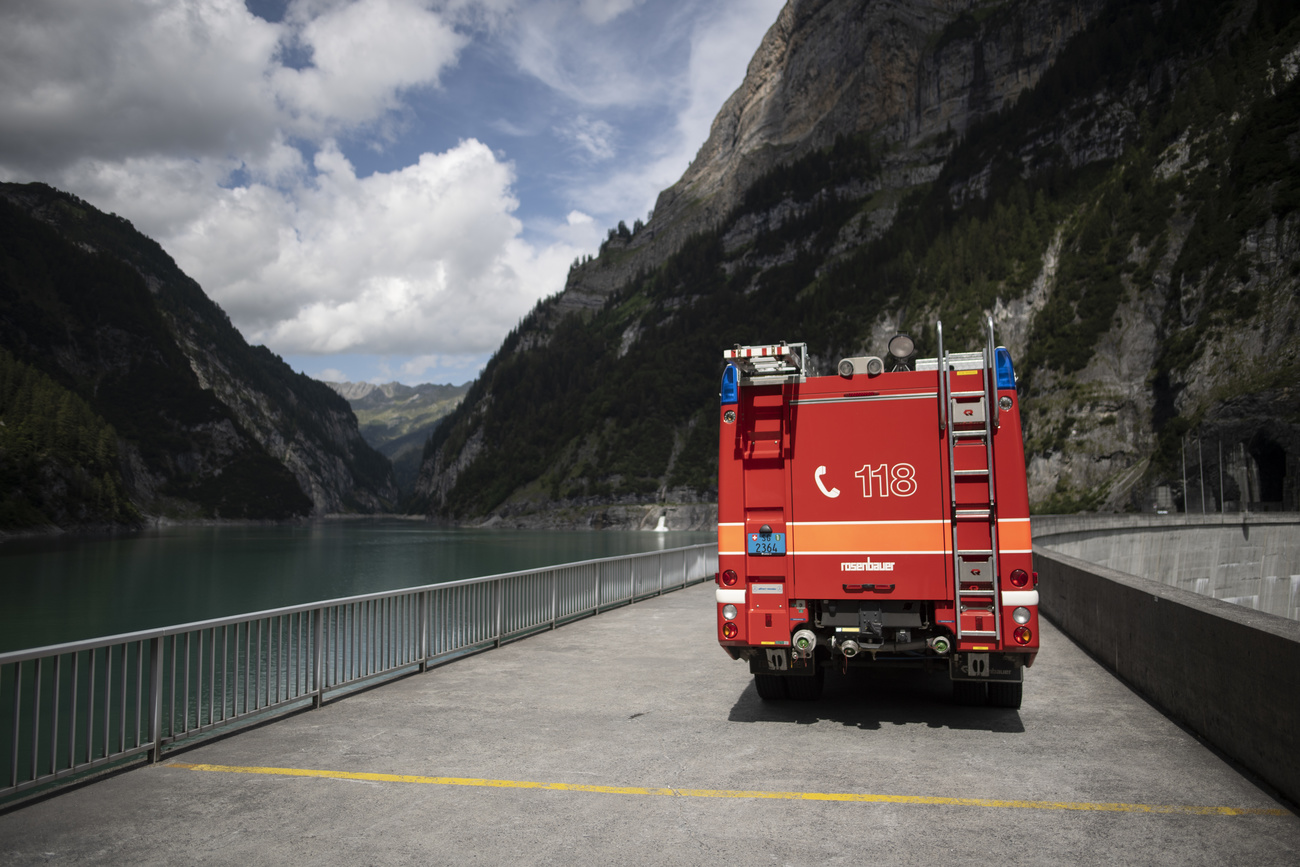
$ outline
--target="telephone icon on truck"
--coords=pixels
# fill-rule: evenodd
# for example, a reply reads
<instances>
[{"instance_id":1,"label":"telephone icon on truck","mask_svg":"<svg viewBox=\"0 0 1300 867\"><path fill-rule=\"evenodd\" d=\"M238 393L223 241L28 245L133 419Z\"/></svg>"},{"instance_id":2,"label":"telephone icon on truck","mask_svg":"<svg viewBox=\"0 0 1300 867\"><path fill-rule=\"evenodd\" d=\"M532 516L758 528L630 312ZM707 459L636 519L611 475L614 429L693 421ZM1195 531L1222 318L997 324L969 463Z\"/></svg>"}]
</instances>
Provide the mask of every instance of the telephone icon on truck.
<instances>
[{"instance_id":1,"label":"telephone icon on truck","mask_svg":"<svg viewBox=\"0 0 1300 867\"><path fill-rule=\"evenodd\" d=\"M840 495L840 491L837 487L833 487L828 490L826 486L822 482L821 478L827 471L825 466L819 466L815 472L815 481L821 493L829 498L835 498Z\"/></svg>"}]
</instances>

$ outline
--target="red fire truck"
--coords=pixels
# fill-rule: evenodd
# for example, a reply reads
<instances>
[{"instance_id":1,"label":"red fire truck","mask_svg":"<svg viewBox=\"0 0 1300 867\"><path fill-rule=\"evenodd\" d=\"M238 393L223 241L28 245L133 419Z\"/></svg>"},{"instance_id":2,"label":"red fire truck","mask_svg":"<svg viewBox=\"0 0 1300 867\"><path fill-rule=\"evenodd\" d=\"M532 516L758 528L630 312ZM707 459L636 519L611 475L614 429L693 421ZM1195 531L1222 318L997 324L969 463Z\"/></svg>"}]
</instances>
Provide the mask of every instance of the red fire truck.
<instances>
[{"instance_id":1,"label":"red fire truck","mask_svg":"<svg viewBox=\"0 0 1300 867\"><path fill-rule=\"evenodd\" d=\"M891 339L887 357L843 358L835 376L810 376L805 343L741 346L726 351L720 411L717 627L720 644L733 659L747 659L762 699L817 699L828 667L907 665L946 669L958 703L1020 707L1024 669L1032 665L1039 643L1037 576L1032 570L1031 538L1021 426L1012 360L1005 347L995 347L990 318L986 346L976 352L944 353L941 323L937 326L938 357L912 360L912 341L903 334Z\"/></svg>"}]
</instances>

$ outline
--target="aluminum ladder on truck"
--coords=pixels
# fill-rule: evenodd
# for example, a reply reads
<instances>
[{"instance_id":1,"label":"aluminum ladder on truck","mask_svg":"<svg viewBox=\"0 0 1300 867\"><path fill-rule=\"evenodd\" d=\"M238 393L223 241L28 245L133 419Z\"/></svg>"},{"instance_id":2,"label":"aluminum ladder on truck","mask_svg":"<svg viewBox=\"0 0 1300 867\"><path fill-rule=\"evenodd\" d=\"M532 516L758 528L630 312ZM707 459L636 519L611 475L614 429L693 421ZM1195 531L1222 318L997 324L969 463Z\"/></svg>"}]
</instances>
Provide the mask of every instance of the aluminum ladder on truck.
<instances>
[{"instance_id":1,"label":"aluminum ladder on truck","mask_svg":"<svg viewBox=\"0 0 1300 867\"><path fill-rule=\"evenodd\" d=\"M943 351L942 324L938 323L938 369L941 429L945 430L949 473L951 543L957 639L1001 639L1001 602L997 579L998 548L996 492L993 435L999 421L992 319L988 318L988 345L980 352L947 354ZM952 388L952 371L978 374L979 388Z\"/></svg>"}]
</instances>

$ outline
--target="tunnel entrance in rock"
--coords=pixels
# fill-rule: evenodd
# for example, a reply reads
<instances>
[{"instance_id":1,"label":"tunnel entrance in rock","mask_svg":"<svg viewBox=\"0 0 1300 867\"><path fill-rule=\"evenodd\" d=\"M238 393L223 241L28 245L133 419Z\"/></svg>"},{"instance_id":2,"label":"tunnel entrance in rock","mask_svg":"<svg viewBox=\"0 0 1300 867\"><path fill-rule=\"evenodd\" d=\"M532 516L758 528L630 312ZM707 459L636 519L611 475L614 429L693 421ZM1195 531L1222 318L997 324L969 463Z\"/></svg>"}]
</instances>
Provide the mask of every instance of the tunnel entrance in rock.
<instances>
[{"instance_id":1,"label":"tunnel entrance in rock","mask_svg":"<svg viewBox=\"0 0 1300 867\"><path fill-rule=\"evenodd\" d=\"M1285 449L1280 445L1262 433L1258 433L1251 442L1250 453L1256 464L1259 481L1259 502L1265 503L1274 502L1281 503L1284 497L1284 481L1286 477L1287 461Z\"/></svg>"}]
</instances>

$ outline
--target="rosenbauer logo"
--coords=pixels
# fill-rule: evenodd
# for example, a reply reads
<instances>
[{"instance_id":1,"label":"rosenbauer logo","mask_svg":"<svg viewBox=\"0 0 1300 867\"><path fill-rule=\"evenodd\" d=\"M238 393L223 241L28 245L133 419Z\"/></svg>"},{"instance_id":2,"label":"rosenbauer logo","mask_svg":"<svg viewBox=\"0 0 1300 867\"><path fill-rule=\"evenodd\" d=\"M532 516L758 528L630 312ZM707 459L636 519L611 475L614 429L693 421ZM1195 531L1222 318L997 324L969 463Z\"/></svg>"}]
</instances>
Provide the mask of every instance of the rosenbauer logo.
<instances>
[{"instance_id":1,"label":"rosenbauer logo","mask_svg":"<svg viewBox=\"0 0 1300 867\"><path fill-rule=\"evenodd\" d=\"M841 572L894 571L895 562L891 561L887 562L873 562L869 557L866 561L846 562L841 562Z\"/></svg>"}]
</instances>

